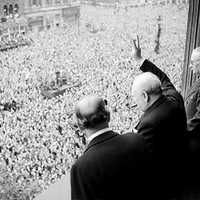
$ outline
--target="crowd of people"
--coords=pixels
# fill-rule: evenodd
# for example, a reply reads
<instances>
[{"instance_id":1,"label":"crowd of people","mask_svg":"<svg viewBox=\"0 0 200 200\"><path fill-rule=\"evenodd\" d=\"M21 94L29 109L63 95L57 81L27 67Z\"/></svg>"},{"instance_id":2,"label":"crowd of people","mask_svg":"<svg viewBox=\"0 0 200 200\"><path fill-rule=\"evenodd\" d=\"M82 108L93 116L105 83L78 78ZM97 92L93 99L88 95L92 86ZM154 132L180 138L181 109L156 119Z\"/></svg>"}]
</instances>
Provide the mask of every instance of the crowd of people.
<instances>
[{"instance_id":1,"label":"crowd of people","mask_svg":"<svg viewBox=\"0 0 200 200\"><path fill-rule=\"evenodd\" d=\"M12 35L0 36L0 51L5 51L15 48L23 46L30 45L32 41L24 35L20 34L16 34L18 35Z\"/></svg>"},{"instance_id":2,"label":"crowd of people","mask_svg":"<svg viewBox=\"0 0 200 200\"><path fill-rule=\"evenodd\" d=\"M134 76L139 73L139 69L131 54L134 33L139 33L145 56L151 59L167 73L179 91L181 87L181 78L184 50L187 16L187 7L180 10L177 6L168 5L153 8L153 10L148 7L130 9L127 13L114 14L111 9L86 7L82 7L79 31L78 33L76 25L47 31L31 36L34 43L30 46L26 46L0 53L0 102L1 106L0 113L0 156L1 170L5 169L10 179L16 183L16 188L28 188L30 195L40 192L53 182L66 173L73 163L85 148L85 139L79 132L74 120L74 105L83 95L94 94L105 97L108 101L112 117L111 128L122 134L134 126L141 114L130 95L131 84ZM63 95L56 95L52 98L45 98L42 94L42 88L54 88L57 78L57 72L65 78L65 82L73 87L67 87ZM162 29L160 54L156 55L154 51L157 19L162 10L162 20L161 24ZM8 187L3 187L5 180L0 180L0 193L5 193ZM88 23L102 31L96 32L88 31ZM12 105L14 101L16 109L4 109L4 105Z\"/></svg>"}]
</instances>

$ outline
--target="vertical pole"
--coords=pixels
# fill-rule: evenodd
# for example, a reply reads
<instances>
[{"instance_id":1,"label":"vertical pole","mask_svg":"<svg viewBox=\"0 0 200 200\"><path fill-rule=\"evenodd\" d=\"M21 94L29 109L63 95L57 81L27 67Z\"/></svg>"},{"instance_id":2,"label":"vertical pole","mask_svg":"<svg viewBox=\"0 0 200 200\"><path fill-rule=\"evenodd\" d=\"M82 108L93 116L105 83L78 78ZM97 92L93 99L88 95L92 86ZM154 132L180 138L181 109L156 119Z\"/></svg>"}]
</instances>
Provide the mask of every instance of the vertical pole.
<instances>
[{"instance_id":1,"label":"vertical pole","mask_svg":"<svg viewBox=\"0 0 200 200\"><path fill-rule=\"evenodd\" d=\"M8 26L8 32L9 42L11 39L10 26L9 28Z\"/></svg>"},{"instance_id":2,"label":"vertical pole","mask_svg":"<svg viewBox=\"0 0 200 200\"><path fill-rule=\"evenodd\" d=\"M80 35L80 17L78 17L78 35Z\"/></svg>"},{"instance_id":3,"label":"vertical pole","mask_svg":"<svg viewBox=\"0 0 200 200\"><path fill-rule=\"evenodd\" d=\"M76 17L77 19L76 18L78 25L77 23L78 29L78 35L80 35L80 7L77 9L79 9L77 15L76 13Z\"/></svg>"},{"instance_id":4,"label":"vertical pole","mask_svg":"<svg viewBox=\"0 0 200 200\"><path fill-rule=\"evenodd\" d=\"M190 1L189 2L189 6L188 21L187 26L186 41L185 50L184 65L182 79L182 85L183 85L182 89L183 95L186 100L187 96L187 95L193 85L193 84L196 79L196 78L192 71L191 71L189 67L190 59L191 54L193 49L200 45L200 4L199 0L192 0Z\"/></svg>"},{"instance_id":5,"label":"vertical pole","mask_svg":"<svg viewBox=\"0 0 200 200\"><path fill-rule=\"evenodd\" d=\"M20 22L18 25L18 32L20 36L21 33L20 26Z\"/></svg>"}]
</instances>

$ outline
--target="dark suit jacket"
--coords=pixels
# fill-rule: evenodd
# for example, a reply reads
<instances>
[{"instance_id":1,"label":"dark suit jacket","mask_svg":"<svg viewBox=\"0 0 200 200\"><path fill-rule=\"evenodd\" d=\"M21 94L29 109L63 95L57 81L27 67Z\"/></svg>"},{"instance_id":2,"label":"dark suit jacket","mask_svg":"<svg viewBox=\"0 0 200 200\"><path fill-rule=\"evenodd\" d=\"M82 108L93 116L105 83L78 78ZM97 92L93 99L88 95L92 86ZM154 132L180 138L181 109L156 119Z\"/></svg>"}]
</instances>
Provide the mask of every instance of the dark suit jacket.
<instances>
[{"instance_id":1,"label":"dark suit jacket","mask_svg":"<svg viewBox=\"0 0 200 200\"><path fill-rule=\"evenodd\" d=\"M198 80L189 92L188 94L188 98L186 100L186 108L187 118L188 132L187 137L188 141L189 151L188 169L190 172L188 179L188 185L192 190L190 191L193 191L193 189L200 191L200 182L199 184L200 176L200 170L199 172L200 166L199 158L200 156L200 80Z\"/></svg>"},{"instance_id":2,"label":"dark suit jacket","mask_svg":"<svg viewBox=\"0 0 200 200\"><path fill-rule=\"evenodd\" d=\"M200 139L200 80L198 81L197 81L189 93L189 96L187 100L186 107L187 118L188 130L190 134L194 135L194 137L199 137Z\"/></svg>"},{"instance_id":3,"label":"dark suit jacket","mask_svg":"<svg viewBox=\"0 0 200 200\"><path fill-rule=\"evenodd\" d=\"M183 157L185 141L184 140L184 136L186 133L186 115L182 96L178 93L173 85L170 81L166 74L149 61L146 59L140 69L144 72L151 72L158 76L161 81L162 85L163 95L144 113L139 122L135 128L137 129L139 134L143 135L148 144L148 145L152 152L155 166L155 181L158 181L158 188L161 193L162 199L163 199L169 195L170 196L176 195L177 192L181 190L181 185L182 181L181 178L183 174L181 172L183 165L181 165Z\"/></svg>"},{"instance_id":4,"label":"dark suit jacket","mask_svg":"<svg viewBox=\"0 0 200 200\"><path fill-rule=\"evenodd\" d=\"M133 200L143 199L151 198L150 192L152 192L148 180L150 179L146 176L147 172L143 169L148 169L148 157L146 157L145 148L143 137L131 134L120 135L111 131L94 138L89 144L85 152L72 167L71 172L71 176L72 200L110 200L135 199Z\"/></svg>"}]
</instances>

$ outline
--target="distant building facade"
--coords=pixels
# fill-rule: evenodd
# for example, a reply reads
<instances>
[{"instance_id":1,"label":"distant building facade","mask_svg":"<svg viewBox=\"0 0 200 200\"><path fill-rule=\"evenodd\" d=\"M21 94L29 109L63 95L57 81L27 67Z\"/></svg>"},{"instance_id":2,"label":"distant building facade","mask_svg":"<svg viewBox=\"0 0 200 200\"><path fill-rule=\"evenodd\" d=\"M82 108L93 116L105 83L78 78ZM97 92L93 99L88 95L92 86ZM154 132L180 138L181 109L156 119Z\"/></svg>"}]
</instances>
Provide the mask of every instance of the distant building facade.
<instances>
[{"instance_id":1,"label":"distant building facade","mask_svg":"<svg viewBox=\"0 0 200 200\"><path fill-rule=\"evenodd\" d=\"M78 18L80 14L80 5L78 0L0 0L0 28L3 27L10 26L16 22L20 24L26 25L29 30L35 31L39 31L44 29L48 29L55 26L60 26L66 23L70 20L74 20Z\"/></svg>"},{"instance_id":2,"label":"distant building facade","mask_svg":"<svg viewBox=\"0 0 200 200\"><path fill-rule=\"evenodd\" d=\"M161 4L185 4L189 3L189 0L119 0L121 3L126 2L131 3L129 4L133 3L132 4L140 6L141 5L152 4L156 5Z\"/></svg>"},{"instance_id":3,"label":"distant building facade","mask_svg":"<svg viewBox=\"0 0 200 200\"><path fill-rule=\"evenodd\" d=\"M146 0L147 3L156 4L178 4L176 5L181 4L188 4L189 2L189 0Z\"/></svg>"},{"instance_id":4,"label":"distant building facade","mask_svg":"<svg viewBox=\"0 0 200 200\"><path fill-rule=\"evenodd\" d=\"M189 3L189 0L82 0L83 3L88 4L86 3L100 5L111 4L115 5L117 3L122 4L126 4L132 6L144 6L150 4L156 5L163 4L163 5L170 4L185 4Z\"/></svg>"}]
</instances>

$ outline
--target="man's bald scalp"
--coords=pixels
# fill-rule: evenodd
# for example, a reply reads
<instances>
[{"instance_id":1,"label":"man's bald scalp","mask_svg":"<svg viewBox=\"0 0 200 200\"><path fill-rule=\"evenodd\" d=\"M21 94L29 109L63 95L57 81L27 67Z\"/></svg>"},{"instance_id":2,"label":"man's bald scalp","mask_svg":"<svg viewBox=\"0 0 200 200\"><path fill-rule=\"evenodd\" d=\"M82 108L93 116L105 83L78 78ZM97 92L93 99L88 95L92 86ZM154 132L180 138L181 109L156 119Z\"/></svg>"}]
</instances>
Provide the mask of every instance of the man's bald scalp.
<instances>
[{"instance_id":1,"label":"man's bald scalp","mask_svg":"<svg viewBox=\"0 0 200 200\"><path fill-rule=\"evenodd\" d=\"M104 103L103 99L97 96L89 95L91 96L87 96L82 99L77 103L76 107L76 111L78 111L79 112L81 116L86 116L86 117L92 114L95 114L97 111L99 107L104 105Z\"/></svg>"},{"instance_id":2,"label":"man's bald scalp","mask_svg":"<svg viewBox=\"0 0 200 200\"><path fill-rule=\"evenodd\" d=\"M162 93L161 86L161 82L157 76L150 72L145 72L141 74L136 77L133 83L133 89L132 87L133 92L135 90L145 91L149 94L160 94Z\"/></svg>"},{"instance_id":3,"label":"man's bald scalp","mask_svg":"<svg viewBox=\"0 0 200 200\"><path fill-rule=\"evenodd\" d=\"M92 95L84 97L82 100L80 100L76 106L76 116L80 123L78 124L83 126L88 129L88 125L91 128L93 128L99 124L102 123L108 122L110 117L109 118L109 113L106 108L106 104L103 98L93 95Z\"/></svg>"}]
</instances>

